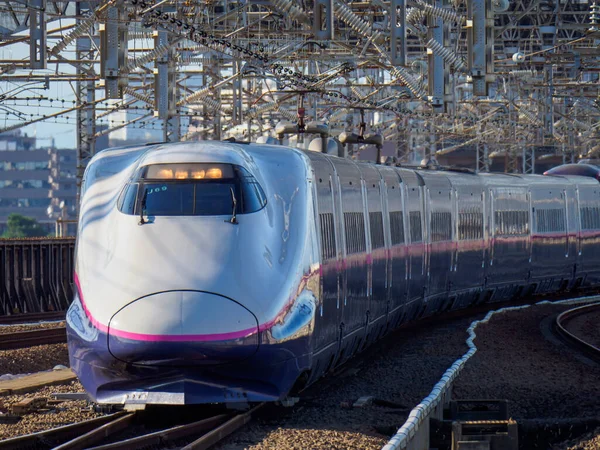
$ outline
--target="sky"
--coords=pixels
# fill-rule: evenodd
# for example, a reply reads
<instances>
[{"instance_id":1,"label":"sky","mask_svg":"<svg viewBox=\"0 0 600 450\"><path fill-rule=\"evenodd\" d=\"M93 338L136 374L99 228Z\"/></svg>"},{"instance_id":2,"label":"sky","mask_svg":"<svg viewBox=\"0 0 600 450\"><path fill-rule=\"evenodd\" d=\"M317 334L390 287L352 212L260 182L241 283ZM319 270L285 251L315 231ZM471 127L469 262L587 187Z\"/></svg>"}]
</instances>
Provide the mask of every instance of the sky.
<instances>
[{"instance_id":1,"label":"sky","mask_svg":"<svg viewBox=\"0 0 600 450\"><path fill-rule=\"evenodd\" d=\"M8 82L3 80L0 83L0 94L8 94L9 97L13 95L19 97L37 97L42 96L54 99L52 107L45 107L44 104L50 106L50 102L24 101L15 102L11 100L4 100L0 105L5 108L0 109L0 130L20 122L15 115L6 115L6 107L27 114L52 114L62 109L61 99L65 100L65 109L72 106L72 102L75 98L75 85L64 82L50 83L49 89L43 89L44 81L35 82L17 81ZM38 146L48 146L52 143L50 138L54 137L56 146L60 148L76 148L75 112L71 114L62 116L55 123L53 119L41 122L21 128L22 132L30 136L34 135L39 139ZM0 59L10 59L29 60L29 48L27 44L17 43L0 48ZM60 54L64 56L70 58L75 56L75 47L73 43ZM57 68L56 64L48 66L47 70L37 70L33 72L37 75L54 73ZM75 68L62 64L59 69L63 72L75 73ZM15 75L29 74L30 69L16 70ZM58 28L58 21L48 23L48 29ZM73 23L73 20L63 20L60 25L65 26ZM53 46L57 40L49 40L49 45ZM28 35L28 30L18 35ZM69 119L67 125L65 118Z\"/></svg>"},{"instance_id":2,"label":"sky","mask_svg":"<svg viewBox=\"0 0 600 450\"><path fill-rule=\"evenodd\" d=\"M31 120L28 114L33 114L35 118L40 115L48 115L74 106L75 94L76 87L75 82L50 82L48 89L44 89L44 81L6 81L6 77L0 76L0 95L22 97L37 97L42 96L52 100L39 102L35 100L17 102L7 99L0 101L0 131L23 121L18 119L11 111L18 111L27 115L26 120ZM51 145L53 137L58 148L76 148L76 111L56 118L38 122L21 128L21 132L38 137L37 147L43 147ZM29 61L29 45L21 43L0 47L0 59L5 60L13 59ZM24 69L15 71L15 75L20 75L32 73L36 75L55 74L59 68L61 73L75 74L76 68L64 63L59 66L49 63L46 70L39 70ZM47 24L47 29L54 29L74 24L74 19L69 20L53 21ZM65 49L59 54L68 59L76 59L75 41ZM137 40L131 41L130 46L141 45L145 47L152 46L150 42ZM104 94L102 90L96 89L96 98L102 98ZM48 39L48 46L53 47L58 39ZM27 30L14 36L28 36L29 31ZM112 118L120 120L125 118L121 116ZM159 127L158 122L152 127ZM98 64L95 71L99 70ZM144 133L144 129L138 132ZM114 136L122 139L122 136Z\"/></svg>"}]
</instances>

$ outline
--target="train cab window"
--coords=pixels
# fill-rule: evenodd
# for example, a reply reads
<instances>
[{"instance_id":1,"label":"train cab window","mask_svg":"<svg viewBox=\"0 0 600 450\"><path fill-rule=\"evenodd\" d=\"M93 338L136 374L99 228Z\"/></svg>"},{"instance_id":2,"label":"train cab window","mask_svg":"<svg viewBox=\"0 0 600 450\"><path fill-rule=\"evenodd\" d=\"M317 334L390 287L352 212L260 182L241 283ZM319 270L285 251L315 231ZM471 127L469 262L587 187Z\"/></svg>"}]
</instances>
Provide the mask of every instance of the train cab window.
<instances>
[{"instance_id":1,"label":"train cab window","mask_svg":"<svg viewBox=\"0 0 600 450\"><path fill-rule=\"evenodd\" d=\"M245 214L258 211L266 205L266 196L255 178L244 168L229 164L201 163L188 163L184 164L157 164L144 167L140 172L138 179L124 190L122 203L120 200L120 211L127 214L139 214L143 208L144 214L154 216L183 216L196 215L200 216L227 215L232 214L234 199L236 204L236 214Z\"/></svg>"}]
</instances>

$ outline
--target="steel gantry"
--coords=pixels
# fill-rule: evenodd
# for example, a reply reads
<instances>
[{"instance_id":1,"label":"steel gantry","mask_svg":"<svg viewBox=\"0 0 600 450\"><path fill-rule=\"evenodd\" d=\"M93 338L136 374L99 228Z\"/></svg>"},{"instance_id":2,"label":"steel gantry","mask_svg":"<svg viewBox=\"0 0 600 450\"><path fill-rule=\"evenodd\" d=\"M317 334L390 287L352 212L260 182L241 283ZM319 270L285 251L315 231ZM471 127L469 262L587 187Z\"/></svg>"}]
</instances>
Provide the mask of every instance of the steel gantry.
<instances>
[{"instance_id":1,"label":"steel gantry","mask_svg":"<svg viewBox=\"0 0 600 450\"><path fill-rule=\"evenodd\" d=\"M479 171L498 169L534 172L538 155L558 163L595 153L600 144L598 121L600 98L598 88L600 31L597 7L573 0L307 0L123 0L57 1L59 0L0 1L0 89L1 133L50 119L75 125L79 179L95 150L95 139L126 130L125 141L136 141L131 130L148 130L164 141L235 138L249 141L275 139L278 126L286 130L285 142L307 148L317 136L306 131L326 129L330 139L356 130L358 122L383 139L383 158L407 163L434 155L446 162L469 165ZM72 106L37 89L60 84L73 86ZM57 109L50 114L32 113L29 107L32 103ZM364 141L351 144L350 157L363 157ZM26 54L16 49L28 46Z\"/></svg>"}]
</instances>

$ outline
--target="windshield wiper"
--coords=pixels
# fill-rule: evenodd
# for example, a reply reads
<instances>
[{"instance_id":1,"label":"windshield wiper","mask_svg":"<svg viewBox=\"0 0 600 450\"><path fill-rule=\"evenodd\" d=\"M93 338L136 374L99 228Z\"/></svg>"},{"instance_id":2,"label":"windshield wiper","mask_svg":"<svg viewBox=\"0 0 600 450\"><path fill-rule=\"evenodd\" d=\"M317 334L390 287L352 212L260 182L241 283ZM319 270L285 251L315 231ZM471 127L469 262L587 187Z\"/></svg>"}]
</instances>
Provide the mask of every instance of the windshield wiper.
<instances>
[{"instance_id":1,"label":"windshield wiper","mask_svg":"<svg viewBox=\"0 0 600 450\"><path fill-rule=\"evenodd\" d=\"M234 224L238 224L238 222L236 216L237 202L234 191L232 187L230 187L233 208L231 220L227 220L224 222L228 222Z\"/></svg>"},{"instance_id":2,"label":"windshield wiper","mask_svg":"<svg viewBox=\"0 0 600 450\"><path fill-rule=\"evenodd\" d=\"M146 207L147 195L148 195L148 191L145 187L145 190L141 201L140 208L140 218L139 225L142 225L147 223L144 218L144 211Z\"/></svg>"}]
</instances>

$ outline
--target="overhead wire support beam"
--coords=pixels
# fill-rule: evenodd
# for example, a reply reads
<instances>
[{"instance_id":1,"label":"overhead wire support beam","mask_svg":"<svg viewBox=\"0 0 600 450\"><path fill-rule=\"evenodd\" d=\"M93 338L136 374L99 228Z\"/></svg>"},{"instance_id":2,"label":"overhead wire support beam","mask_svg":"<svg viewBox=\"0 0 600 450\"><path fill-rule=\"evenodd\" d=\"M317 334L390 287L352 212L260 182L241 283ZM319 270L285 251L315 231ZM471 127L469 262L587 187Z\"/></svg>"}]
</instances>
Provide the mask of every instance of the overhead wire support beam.
<instances>
[{"instance_id":1,"label":"overhead wire support beam","mask_svg":"<svg viewBox=\"0 0 600 450\"><path fill-rule=\"evenodd\" d=\"M406 37L406 0L391 0L390 5L391 10L390 17L390 62L394 65L406 65L407 48Z\"/></svg>"},{"instance_id":2,"label":"overhead wire support beam","mask_svg":"<svg viewBox=\"0 0 600 450\"><path fill-rule=\"evenodd\" d=\"M122 98L123 93L122 89L126 86L127 80L127 76L123 74L122 68L124 67L127 60L127 28L121 25L125 18L124 4L118 6L112 6L108 7L106 15L107 17L104 32L100 26L101 44L101 72L102 76L105 80L105 94L106 98L117 99Z\"/></svg>"},{"instance_id":3,"label":"overhead wire support beam","mask_svg":"<svg viewBox=\"0 0 600 450\"><path fill-rule=\"evenodd\" d=\"M492 0L467 0L467 45L468 67L473 80L473 95L478 96L488 96L489 75L493 74L494 18L494 11L492 5Z\"/></svg>"},{"instance_id":4,"label":"overhead wire support beam","mask_svg":"<svg viewBox=\"0 0 600 450\"><path fill-rule=\"evenodd\" d=\"M315 0L314 6L313 27L313 32L317 40L334 40L334 0Z\"/></svg>"},{"instance_id":5,"label":"overhead wire support beam","mask_svg":"<svg viewBox=\"0 0 600 450\"><path fill-rule=\"evenodd\" d=\"M444 59L440 53L435 53L428 48L428 78L429 100L435 112L442 113L444 112L445 63ZM443 47L444 27L443 19L439 16L429 16L428 19L430 43L432 41L436 43L438 47ZM439 0L433 0L437 3L433 8L441 9Z\"/></svg>"},{"instance_id":6,"label":"overhead wire support beam","mask_svg":"<svg viewBox=\"0 0 600 450\"><path fill-rule=\"evenodd\" d=\"M91 80L86 81L78 80L76 84L77 118L76 116L77 136L77 209L79 213L79 203L81 192L81 184L86 166L95 154L96 119L95 114L95 82ZM98 11L90 12L90 2L77 2L76 7L76 17L82 17L87 11L88 15L86 19L77 19L77 25L74 30L52 49L52 53L61 51L71 42L76 39L76 60L86 60L90 62L87 66L82 63L78 63L76 71L77 75L84 73L89 74L94 71L95 47L90 36L94 30L95 22L89 18L95 18Z\"/></svg>"},{"instance_id":7,"label":"overhead wire support beam","mask_svg":"<svg viewBox=\"0 0 600 450\"><path fill-rule=\"evenodd\" d=\"M30 39L30 69L46 69L47 65L47 45L46 22L45 18L46 0L31 0L29 15Z\"/></svg>"}]
</instances>

